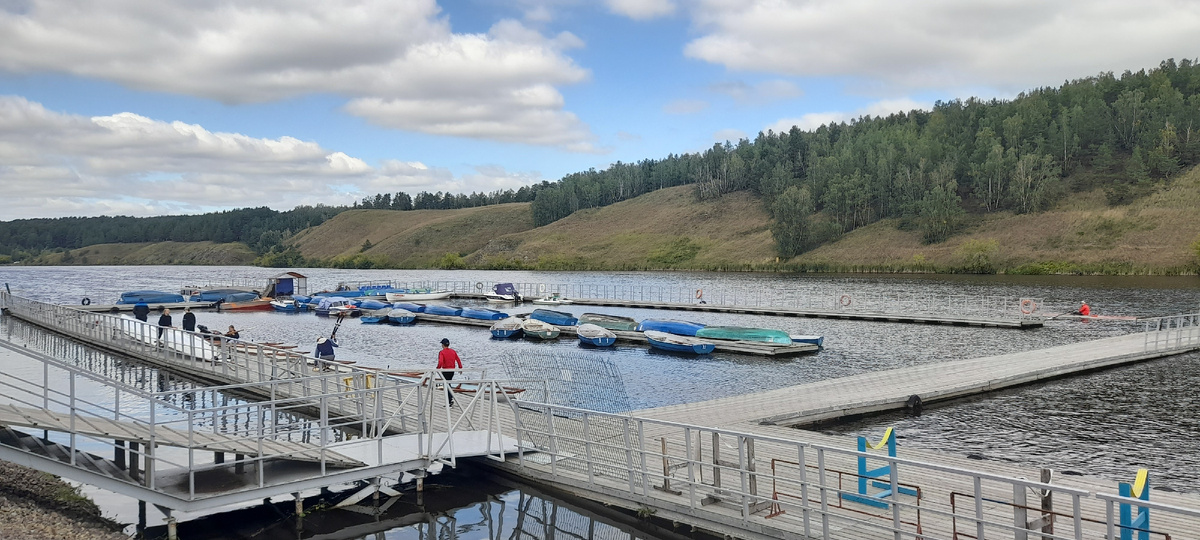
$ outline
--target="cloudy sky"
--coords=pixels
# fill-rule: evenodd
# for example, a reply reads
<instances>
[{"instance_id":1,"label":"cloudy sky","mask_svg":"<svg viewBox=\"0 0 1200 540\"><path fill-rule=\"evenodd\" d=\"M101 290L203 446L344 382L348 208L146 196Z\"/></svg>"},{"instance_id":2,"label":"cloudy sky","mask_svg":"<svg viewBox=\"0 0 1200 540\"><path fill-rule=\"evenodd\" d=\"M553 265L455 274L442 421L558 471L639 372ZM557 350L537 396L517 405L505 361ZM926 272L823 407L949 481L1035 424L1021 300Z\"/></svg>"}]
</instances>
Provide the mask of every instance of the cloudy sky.
<instances>
[{"instance_id":1,"label":"cloudy sky","mask_svg":"<svg viewBox=\"0 0 1200 540\"><path fill-rule=\"evenodd\" d=\"M494 192L613 163L694 151L759 133L929 106L938 99L1012 96L1022 90L1109 71L1155 67L1161 59L1200 57L1200 3L1189 0L636 0L255 0L0 0L0 220L37 217L190 213L249 206L285 209L301 204L346 204L376 192Z\"/></svg>"}]
</instances>

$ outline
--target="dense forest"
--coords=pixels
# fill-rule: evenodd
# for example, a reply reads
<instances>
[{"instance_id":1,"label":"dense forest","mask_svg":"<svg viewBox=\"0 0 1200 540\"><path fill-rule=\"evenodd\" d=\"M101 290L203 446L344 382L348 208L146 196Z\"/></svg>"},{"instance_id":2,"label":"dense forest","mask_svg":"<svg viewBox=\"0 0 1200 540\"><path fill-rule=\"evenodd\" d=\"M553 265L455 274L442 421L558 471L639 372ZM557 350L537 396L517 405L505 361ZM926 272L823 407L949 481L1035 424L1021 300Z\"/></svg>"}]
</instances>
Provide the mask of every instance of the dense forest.
<instances>
[{"instance_id":1,"label":"dense forest","mask_svg":"<svg viewBox=\"0 0 1200 540\"><path fill-rule=\"evenodd\" d=\"M46 250L71 249L106 243L132 243L174 241L179 242L211 241L220 243L243 242L259 253L282 249L284 240L299 231L324 222L348 207L300 206L284 213L267 208L241 209L197 215L162 216L141 218L123 216L82 218L30 219L0 222L0 254L18 261Z\"/></svg>"},{"instance_id":2,"label":"dense forest","mask_svg":"<svg viewBox=\"0 0 1200 540\"><path fill-rule=\"evenodd\" d=\"M821 126L810 132L793 127L788 133L761 133L752 141L718 144L703 153L672 155L664 159L616 164L603 171L591 170L566 176L551 188L539 190L533 205L535 224L544 225L584 208L604 206L672 185L695 184L697 196L705 200L738 190L751 190L762 196L775 222L772 228L781 256L791 257L854 228L886 218L899 218L902 226L920 228L927 242L939 242L953 233L968 213L1007 211L1022 213L1041 211L1073 191L1104 188L1111 204L1121 204L1149 190L1154 182L1200 161L1200 67L1193 60L1166 60L1155 70L1123 73L1119 78L1109 73L1026 92L1011 100L959 100L937 103L931 112L918 110Z\"/></svg>"},{"instance_id":3,"label":"dense forest","mask_svg":"<svg viewBox=\"0 0 1200 540\"><path fill-rule=\"evenodd\" d=\"M605 206L666 187L694 184L697 198L710 199L748 189L761 197L772 219L772 232L781 257L795 256L855 228L883 219L898 218L899 227L920 230L926 242L938 243L956 232L970 214L997 212L1029 213L1044 210L1071 193L1102 188L1111 204L1124 204L1151 190L1156 182L1200 161L1200 64L1187 59L1163 61L1158 68L1116 75L1109 73L1026 92L1011 100L956 100L937 103L931 111L917 110L824 125L816 129L759 133L755 139L717 144L704 152L680 154L569 174L557 181L486 194L420 193L413 197L403 192L366 197L352 207L397 210L449 209L531 201L535 225L549 224L580 209ZM21 259L47 250L71 249L102 243L185 241L243 242L259 253L285 251L284 240L297 231L319 224L350 207L316 206L280 212L266 208L242 209L194 216L65 218L0 221L0 258Z\"/></svg>"}]
</instances>

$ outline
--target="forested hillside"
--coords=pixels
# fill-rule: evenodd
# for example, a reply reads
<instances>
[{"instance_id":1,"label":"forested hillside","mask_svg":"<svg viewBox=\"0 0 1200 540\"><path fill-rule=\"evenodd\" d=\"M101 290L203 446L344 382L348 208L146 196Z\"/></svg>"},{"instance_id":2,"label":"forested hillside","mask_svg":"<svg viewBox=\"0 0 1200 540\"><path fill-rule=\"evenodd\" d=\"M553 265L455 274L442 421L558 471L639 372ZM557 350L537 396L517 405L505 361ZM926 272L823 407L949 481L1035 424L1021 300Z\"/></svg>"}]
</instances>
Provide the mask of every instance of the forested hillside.
<instances>
[{"instance_id":1,"label":"forested hillside","mask_svg":"<svg viewBox=\"0 0 1200 540\"><path fill-rule=\"evenodd\" d=\"M957 230L965 214L1004 211L1026 213L1042 211L1068 194L1103 187L1111 204L1122 204L1149 192L1155 183L1200 159L1200 66L1191 60L1167 61L1151 71L1127 72L1118 77L1110 73L1027 92L1010 101L973 99L938 102L932 111L899 112L885 118L864 118L805 131L794 127L787 133L760 133L754 141L718 144L703 153L679 155L568 175L555 186L539 191L533 205L535 224L545 225L583 208L600 207L669 186L692 184L702 200L745 189L760 195L773 220L772 232L781 256L792 257L858 227L887 218L900 218L900 227L918 229L927 243L941 242Z\"/></svg>"}]
</instances>

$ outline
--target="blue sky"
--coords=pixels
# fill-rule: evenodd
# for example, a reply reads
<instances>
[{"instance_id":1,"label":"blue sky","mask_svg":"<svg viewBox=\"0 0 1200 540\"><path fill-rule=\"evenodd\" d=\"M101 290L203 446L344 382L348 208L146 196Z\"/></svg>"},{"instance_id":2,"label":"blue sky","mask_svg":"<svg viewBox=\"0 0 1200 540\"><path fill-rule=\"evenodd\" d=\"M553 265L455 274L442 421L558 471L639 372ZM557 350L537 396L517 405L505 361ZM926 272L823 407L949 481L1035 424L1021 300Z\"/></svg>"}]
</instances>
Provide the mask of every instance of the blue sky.
<instances>
[{"instance_id":1,"label":"blue sky","mask_svg":"<svg viewBox=\"0 0 1200 540\"><path fill-rule=\"evenodd\" d=\"M1152 67L1165 58L1196 58L1200 31L1200 4L1191 1L1035 0L915 0L903 3L880 0L411 0L212 2L117 0L0 0L0 138L1 220L36 217L189 213L262 205L284 210L299 204L345 204L377 192L491 191L516 187L614 163L703 150L715 143L758 133L930 106L936 100L975 96L1008 98L1026 89L1109 71Z\"/></svg>"}]
</instances>

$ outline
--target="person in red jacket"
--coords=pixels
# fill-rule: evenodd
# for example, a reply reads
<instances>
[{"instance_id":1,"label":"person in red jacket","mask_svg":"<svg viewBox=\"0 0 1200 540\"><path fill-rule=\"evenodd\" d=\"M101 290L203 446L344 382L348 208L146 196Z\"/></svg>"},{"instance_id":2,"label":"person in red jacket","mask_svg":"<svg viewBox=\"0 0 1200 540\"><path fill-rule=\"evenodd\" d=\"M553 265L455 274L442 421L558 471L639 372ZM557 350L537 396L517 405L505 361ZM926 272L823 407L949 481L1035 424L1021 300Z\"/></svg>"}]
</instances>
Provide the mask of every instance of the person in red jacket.
<instances>
[{"instance_id":1,"label":"person in red jacket","mask_svg":"<svg viewBox=\"0 0 1200 540\"><path fill-rule=\"evenodd\" d=\"M1081 301L1080 308L1073 313L1082 316L1090 316L1090 308L1086 302L1087 301Z\"/></svg>"},{"instance_id":2,"label":"person in red jacket","mask_svg":"<svg viewBox=\"0 0 1200 540\"><path fill-rule=\"evenodd\" d=\"M453 370L462 368L462 362L456 351L450 347L450 341L444 337L441 341L442 349L439 353L438 358L437 369L442 370L442 375L447 381L452 380L455 374ZM452 406L454 402L453 394L448 384L447 387L448 404Z\"/></svg>"}]
</instances>

